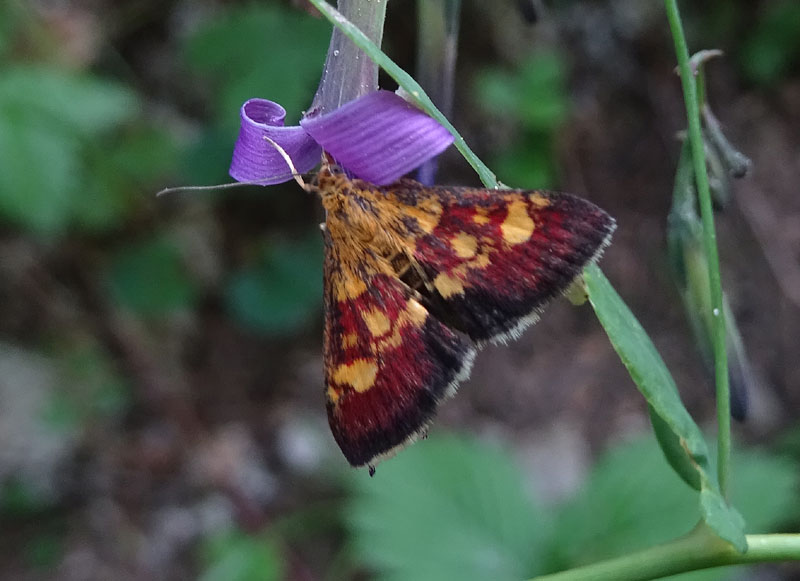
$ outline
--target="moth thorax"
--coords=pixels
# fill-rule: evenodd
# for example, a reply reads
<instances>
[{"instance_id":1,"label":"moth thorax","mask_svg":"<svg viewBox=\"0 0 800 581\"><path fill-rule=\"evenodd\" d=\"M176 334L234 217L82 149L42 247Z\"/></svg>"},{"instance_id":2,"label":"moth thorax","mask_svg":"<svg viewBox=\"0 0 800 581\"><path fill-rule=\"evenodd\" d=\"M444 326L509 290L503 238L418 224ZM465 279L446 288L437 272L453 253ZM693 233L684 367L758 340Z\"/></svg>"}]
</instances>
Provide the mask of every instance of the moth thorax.
<instances>
[{"instance_id":1,"label":"moth thorax","mask_svg":"<svg viewBox=\"0 0 800 581\"><path fill-rule=\"evenodd\" d=\"M328 213L338 213L342 211L344 202L344 197L337 191L332 189L319 187L319 193L321 200L323 206Z\"/></svg>"},{"instance_id":2,"label":"moth thorax","mask_svg":"<svg viewBox=\"0 0 800 581\"><path fill-rule=\"evenodd\" d=\"M348 225L353 235L359 240L364 242L368 242L374 245L379 242L379 238L385 238L379 228L375 218L362 211L360 212L355 212L347 216Z\"/></svg>"},{"instance_id":3,"label":"moth thorax","mask_svg":"<svg viewBox=\"0 0 800 581\"><path fill-rule=\"evenodd\" d=\"M353 242L375 244L382 233L379 223L368 202L354 195L344 196L335 194L328 200L323 199L323 204L328 211L328 222L335 222L335 227L341 231L343 236L350 238Z\"/></svg>"}]
</instances>

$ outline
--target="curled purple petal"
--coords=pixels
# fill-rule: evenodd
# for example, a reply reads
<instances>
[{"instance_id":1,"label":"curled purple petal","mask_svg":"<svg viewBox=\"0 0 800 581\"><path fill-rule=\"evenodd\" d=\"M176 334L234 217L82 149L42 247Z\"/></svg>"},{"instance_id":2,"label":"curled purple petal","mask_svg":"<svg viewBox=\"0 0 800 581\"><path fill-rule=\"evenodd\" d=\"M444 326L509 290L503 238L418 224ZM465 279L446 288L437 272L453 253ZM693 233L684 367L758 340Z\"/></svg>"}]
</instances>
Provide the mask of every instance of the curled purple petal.
<instances>
[{"instance_id":1,"label":"curled purple petal","mask_svg":"<svg viewBox=\"0 0 800 581\"><path fill-rule=\"evenodd\" d=\"M394 93L387 91L376 91L350 102L332 112L316 117L311 116L301 120L301 126L328 152L346 169L361 179L380 185L391 183L429 159L444 151L453 141L452 135L435 120Z\"/></svg>"},{"instance_id":2,"label":"curled purple petal","mask_svg":"<svg viewBox=\"0 0 800 581\"><path fill-rule=\"evenodd\" d=\"M275 147L263 137L269 137L282 147L292 160L297 171L301 173L309 171L319 162L322 148L299 126L284 127L285 110L279 104L263 99L250 99L241 106L241 121L240 132L234 150L229 173L235 180L242 182L250 182L266 185L284 182L292 179L291 171L286 162Z\"/></svg>"}]
</instances>

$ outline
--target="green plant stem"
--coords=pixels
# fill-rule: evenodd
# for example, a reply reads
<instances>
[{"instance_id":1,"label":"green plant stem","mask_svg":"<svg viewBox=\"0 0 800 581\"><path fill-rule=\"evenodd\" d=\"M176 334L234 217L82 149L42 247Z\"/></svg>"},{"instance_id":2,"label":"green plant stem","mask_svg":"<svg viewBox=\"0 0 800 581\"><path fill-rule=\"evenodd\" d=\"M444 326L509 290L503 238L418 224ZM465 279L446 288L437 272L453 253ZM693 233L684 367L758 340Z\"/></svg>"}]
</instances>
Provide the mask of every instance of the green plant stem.
<instances>
[{"instance_id":1,"label":"green plant stem","mask_svg":"<svg viewBox=\"0 0 800 581\"><path fill-rule=\"evenodd\" d=\"M310 0L315 7L337 28L341 30L357 47L363 51L401 86L408 92L410 97L414 99L419 107L445 127L455 138L454 145L478 174L482 182L486 187L495 188L499 186L495 175L477 156L468 146L464 139L446 117L439 110L417 82L406 72L381 51L360 29L324 0Z\"/></svg>"},{"instance_id":2,"label":"green plant stem","mask_svg":"<svg viewBox=\"0 0 800 581\"><path fill-rule=\"evenodd\" d=\"M558 573L536 577L536 581L641 581L714 567L800 559L800 534L747 535L748 549L747 553L739 553L729 544L720 539L705 527L701 525L685 536L664 544L616 558Z\"/></svg>"},{"instance_id":3,"label":"green plant stem","mask_svg":"<svg viewBox=\"0 0 800 581\"><path fill-rule=\"evenodd\" d=\"M325 64L319 86L311 106L312 109L322 113L337 109L342 105L363 95L378 90L378 65L370 58L338 27L334 27ZM381 43L388 0L339 0L339 7L344 18L351 22L378 48Z\"/></svg>"},{"instance_id":4,"label":"green plant stem","mask_svg":"<svg viewBox=\"0 0 800 581\"><path fill-rule=\"evenodd\" d=\"M717 417L718 421L718 448L717 471L720 489L723 495L727 496L731 446L731 431L729 381L725 331L725 323L718 253L711 198L700 121L700 113L697 98L697 86L689 64L689 53L676 0L665 0L666 11L674 42L683 89L692 155L703 228L703 240L708 262L713 328L713 345L715 365Z\"/></svg>"}]
</instances>

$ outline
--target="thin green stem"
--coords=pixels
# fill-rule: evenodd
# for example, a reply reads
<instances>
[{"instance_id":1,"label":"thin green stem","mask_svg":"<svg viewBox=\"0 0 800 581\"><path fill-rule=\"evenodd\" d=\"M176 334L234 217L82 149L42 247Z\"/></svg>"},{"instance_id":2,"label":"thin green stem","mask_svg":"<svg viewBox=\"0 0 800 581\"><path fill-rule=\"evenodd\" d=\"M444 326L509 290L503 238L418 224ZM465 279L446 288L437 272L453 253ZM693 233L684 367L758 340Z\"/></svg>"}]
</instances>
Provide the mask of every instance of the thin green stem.
<instances>
[{"instance_id":1,"label":"thin green stem","mask_svg":"<svg viewBox=\"0 0 800 581\"><path fill-rule=\"evenodd\" d=\"M666 11L674 42L683 89L693 161L703 228L704 247L708 259L713 328L713 343L715 364L716 396L718 427L718 455L717 468L719 484L723 495L727 495L731 447L731 431L728 366L725 333L725 323L718 253L711 198L700 121L700 113L697 98L697 86L689 64L689 53L676 0L665 0Z\"/></svg>"},{"instance_id":2,"label":"thin green stem","mask_svg":"<svg viewBox=\"0 0 800 581\"><path fill-rule=\"evenodd\" d=\"M747 535L748 549L747 553L739 553L729 544L721 540L705 527L701 525L687 535L664 544L620 557L558 573L536 577L535 581L641 581L714 567L800 559L800 534Z\"/></svg>"},{"instance_id":3,"label":"thin green stem","mask_svg":"<svg viewBox=\"0 0 800 581\"><path fill-rule=\"evenodd\" d=\"M416 102L418 106L445 127L455 138L454 144L471 166L475 169L484 185L491 188L497 188L498 184L495 174L478 158L452 124L439 110L418 83L406 72L381 51L369 38L334 8L324 0L310 0L315 7L337 28L342 30L352 42L397 82L399 86L405 89Z\"/></svg>"}]
</instances>

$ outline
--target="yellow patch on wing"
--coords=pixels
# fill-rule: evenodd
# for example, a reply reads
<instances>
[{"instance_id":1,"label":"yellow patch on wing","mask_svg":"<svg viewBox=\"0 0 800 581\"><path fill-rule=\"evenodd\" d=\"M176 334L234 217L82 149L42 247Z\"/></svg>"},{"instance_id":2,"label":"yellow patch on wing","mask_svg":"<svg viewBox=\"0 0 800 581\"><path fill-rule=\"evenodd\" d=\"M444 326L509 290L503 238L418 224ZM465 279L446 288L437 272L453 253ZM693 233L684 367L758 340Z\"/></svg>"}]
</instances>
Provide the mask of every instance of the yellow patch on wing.
<instances>
[{"instance_id":1,"label":"yellow patch on wing","mask_svg":"<svg viewBox=\"0 0 800 581\"><path fill-rule=\"evenodd\" d=\"M464 284L462 280L451 273L446 273L442 272L436 276L433 282L434 286L441 296L445 299L455 295L462 294L464 291Z\"/></svg>"},{"instance_id":2,"label":"yellow patch on wing","mask_svg":"<svg viewBox=\"0 0 800 581\"><path fill-rule=\"evenodd\" d=\"M406 309L403 314L406 314L409 322L416 326L420 326L424 323L428 316L427 309L414 298L408 300L406 307Z\"/></svg>"},{"instance_id":3,"label":"yellow patch on wing","mask_svg":"<svg viewBox=\"0 0 800 581\"><path fill-rule=\"evenodd\" d=\"M544 196L538 193L531 193L528 197L531 204L537 209L542 209L547 207L550 205L550 201Z\"/></svg>"},{"instance_id":4,"label":"yellow patch on wing","mask_svg":"<svg viewBox=\"0 0 800 581\"><path fill-rule=\"evenodd\" d=\"M483 251L447 272L441 272L434 278L433 283L434 287L444 299L464 293L465 287L469 286L469 276L470 271L486 268L491 263L490 256L492 248L486 247ZM487 243L493 242L490 238Z\"/></svg>"},{"instance_id":5,"label":"yellow patch on wing","mask_svg":"<svg viewBox=\"0 0 800 581\"><path fill-rule=\"evenodd\" d=\"M420 230L426 234L430 234L438 224L443 211L441 203L434 197L419 198L416 205L412 206L404 205L402 211L402 215L414 218Z\"/></svg>"},{"instance_id":6,"label":"yellow patch on wing","mask_svg":"<svg viewBox=\"0 0 800 581\"><path fill-rule=\"evenodd\" d=\"M342 348L346 349L354 347L358 344L359 339L357 333L347 333L342 338Z\"/></svg>"},{"instance_id":7,"label":"yellow patch on wing","mask_svg":"<svg viewBox=\"0 0 800 581\"><path fill-rule=\"evenodd\" d=\"M334 295L338 301L345 301L355 299L367 290L367 286L363 279L356 276L350 271L343 268L341 272L331 276L330 282ZM345 260L349 259L343 256L342 266L346 266Z\"/></svg>"},{"instance_id":8,"label":"yellow patch on wing","mask_svg":"<svg viewBox=\"0 0 800 581\"><path fill-rule=\"evenodd\" d=\"M391 322L384 312L376 308L374 308L361 314L364 321L373 337L380 337L386 334L391 328Z\"/></svg>"},{"instance_id":9,"label":"yellow patch on wing","mask_svg":"<svg viewBox=\"0 0 800 581\"><path fill-rule=\"evenodd\" d=\"M535 225L532 219L528 213L528 207L525 201L521 199L517 199L509 204L507 216L501 226L501 231L504 241L511 245L519 244L527 241L531 236L534 230Z\"/></svg>"},{"instance_id":10,"label":"yellow patch on wing","mask_svg":"<svg viewBox=\"0 0 800 581\"><path fill-rule=\"evenodd\" d=\"M476 207L475 212L472 217L473 222L479 225L484 225L489 223L490 219L488 215L488 210L482 207Z\"/></svg>"},{"instance_id":11,"label":"yellow patch on wing","mask_svg":"<svg viewBox=\"0 0 800 581\"><path fill-rule=\"evenodd\" d=\"M403 332L408 327L421 327L427 319L428 315L427 309L414 298L410 298L407 302L405 308L399 314L393 326L393 332L389 335L378 340L374 343L375 353L381 353L401 346L403 341Z\"/></svg>"},{"instance_id":12,"label":"yellow patch on wing","mask_svg":"<svg viewBox=\"0 0 800 581\"><path fill-rule=\"evenodd\" d=\"M340 392L333 387L329 386L326 391L327 396L328 400L335 404L337 403L340 397Z\"/></svg>"},{"instance_id":13,"label":"yellow patch on wing","mask_svg":"<svg viewBox=\"0 0 800 581\"><path fill-rule=\"evenodd\" d=\"M453 250L458 257L466 259L474 257L478 248L478 242L475 237L464 232L461 232L451 238L450 243Z\"/></svg>"},{"instance_id":14,"label":"yellow patch on wing","mask_svg":"<svg viewBox=\"0 0 800 581\"><path fill-rule=\"evenodd\" d=\"M349 363L339 365L333 373L332 378L335 383L349 385L356 391L360 393L368 390L374 385L378 370L377 363L373 360L361 359L357 359Z\"/></svg>"}]
</instances>

